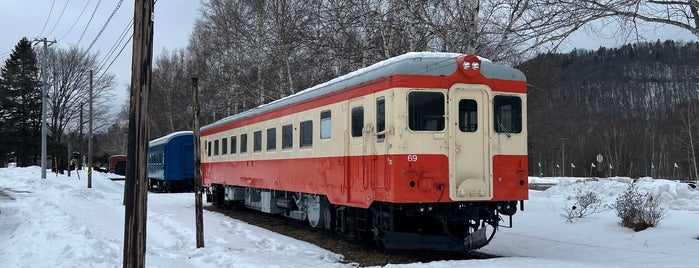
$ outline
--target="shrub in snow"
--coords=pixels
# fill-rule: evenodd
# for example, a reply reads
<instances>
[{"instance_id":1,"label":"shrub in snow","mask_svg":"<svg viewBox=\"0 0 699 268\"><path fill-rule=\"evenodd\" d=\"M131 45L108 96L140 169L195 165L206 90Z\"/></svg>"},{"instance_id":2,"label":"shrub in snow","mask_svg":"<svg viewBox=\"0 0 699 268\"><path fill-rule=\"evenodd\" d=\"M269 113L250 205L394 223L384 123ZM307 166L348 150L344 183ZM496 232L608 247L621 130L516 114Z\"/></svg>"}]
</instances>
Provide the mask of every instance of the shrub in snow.
<instances>
[{"instance_id":1,"label":"shrub in snow","mask_svg":"<svg viewBox=\"0 0 699 268\"><path fill-rule=\"evenodd\" d=\"M570 207L564 209L565 214L561 214L567 219L568 222L572 223L574 218L582 218L588 216L592 214L601 212L605 210L607 206L604 205L602 201L596 193L592 191L587 191L583 193L582 191L578 191L577 195L574 197L575 201L574 205Z\"/></svg>"},{"instance_id":2,"label":"shrub in snow","mask_svg":"<svg viewBox=\"0 0 699 268\"><path fill-rule=\"evenodd\" d=\"M665 210L660 205L660 195L649 193L639 193L635 184L631 184L624 193L616 199L615 208L617 214L621 219L621 225L627 227L634 229L634 231L639 231L644 230L650 227L655 227L664 216Z\"/></svg>"}]
</instances>

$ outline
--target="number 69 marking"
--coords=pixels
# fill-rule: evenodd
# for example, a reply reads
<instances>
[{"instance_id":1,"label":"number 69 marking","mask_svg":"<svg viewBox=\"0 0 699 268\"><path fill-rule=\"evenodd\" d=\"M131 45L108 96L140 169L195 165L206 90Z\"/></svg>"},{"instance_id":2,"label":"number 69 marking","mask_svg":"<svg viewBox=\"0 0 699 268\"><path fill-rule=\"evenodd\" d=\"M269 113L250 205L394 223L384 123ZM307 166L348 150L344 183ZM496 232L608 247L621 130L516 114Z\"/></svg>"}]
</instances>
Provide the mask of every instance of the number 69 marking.
<instances>
[{"instance_id":1,"label":"number 69 marking","mask_svg":"<svg viewBox=\"0 0 699 268\"><path fill-rule=\"evenodd\" d=\"M418 160L418 156L416 155L407 155L407 158L408 162L417 162Z\"/></svg>"}]
</instances>

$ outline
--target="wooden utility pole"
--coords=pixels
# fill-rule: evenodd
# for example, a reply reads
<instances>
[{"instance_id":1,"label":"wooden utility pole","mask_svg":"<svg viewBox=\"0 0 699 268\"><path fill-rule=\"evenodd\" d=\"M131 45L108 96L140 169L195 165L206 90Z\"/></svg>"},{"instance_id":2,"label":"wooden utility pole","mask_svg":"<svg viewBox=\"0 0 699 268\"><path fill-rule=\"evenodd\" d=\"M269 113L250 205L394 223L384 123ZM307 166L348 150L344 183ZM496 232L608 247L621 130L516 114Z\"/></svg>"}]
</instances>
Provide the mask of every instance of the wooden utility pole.
<instances>
[{"instance_id":1,"label":"wooden utility pole","mask_svg":"<svg viewBox=\"0 0 699 268\"><path fill-rule=\"evenodd\" d=\"M151 86L152 70L153 22L154 0L135 0L134 11L134 23L132 61L132 71L130 95L129 125L125 193L125 214L124 237L123 267L145 267L147 208L147 182L148 122L147 114L148 108L148 99Z\"/></svg>"},{"instance_id":2,"label":"wooden utility pole","mask_svg":"<svg viewBox=\"0 0 699 268\"><path fill-rule=\"evenodd\" d=\"M193 89L194 125L193 129L195 166L194 182L195 202L195 211L196 233L196 243L198 249L204 247L203 224L202 197L202 182L201 161L200 138L199 117L200 111L200 107L198 99L198 78L193 77L192 80Z\"/></svg>"},{"instance_id":3,"label":"wooden utility pole","mask_svg":"<svg viewBox=\"0 0 699 268\"><path fill-rule=\"evenodd\" d=\"M92 188L92 147L93 125L93 70L90 70L89 77L90 84L89 99L89 113L88 118L89 116L88 133L88 155L87 159L88 165L87 184L87 188ZM82 134L81 137L82 139Z\"/></svg>"}]
</instances>

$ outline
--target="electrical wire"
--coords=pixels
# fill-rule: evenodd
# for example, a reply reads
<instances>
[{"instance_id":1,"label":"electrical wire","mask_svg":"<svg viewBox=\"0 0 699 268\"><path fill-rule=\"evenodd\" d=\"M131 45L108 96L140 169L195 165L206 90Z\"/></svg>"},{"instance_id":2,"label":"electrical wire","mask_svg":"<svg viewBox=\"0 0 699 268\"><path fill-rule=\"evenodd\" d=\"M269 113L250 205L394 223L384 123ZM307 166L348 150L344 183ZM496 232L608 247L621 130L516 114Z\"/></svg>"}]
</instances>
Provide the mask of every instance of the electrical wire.
<instances>
[{"instance_id":1,"label":"electrical wire","mask_svg":"<svg viewBox=\"0 0 699 268\"><path fill-rule=\"evenodd\" d=\"M58 41L60 42L61 41L69 34L80 19L85 11L92 0L88 0L85 4L82 10L79 15L68 30Z\"/></svg>"},{"instance_id":2,"label":"electrical wire","mask_svg":"<svg viewBox=\"0 0 699 268\"><path fill-rule=\"evenodd\" d=\"M99 64L97 70L101 70L107 63L112 56L116 50L122 43L126 37L129 33L129 30L131 30L133 26L133 17L128 24L126 26L119 36L119 37L116 42L115 42Z\"/></svg>"},{"instance_id":3,"label":"electrical wire","mask_svg":"<svg viewBox=\"0 0 699 268\"><path fill-rule=\"evenodd\" d=\"M65 5L60 14L56 22L50 31L47 35L48 36L52 34L60 22L65 11L70 1L71 0L67 0Z\"/></svg>"},{"instance_id":4,"label":"electrical wire","mask_svg":"<svg viewBox=\"0 0 699 268\"><path fill-rule=\"evenodd\" d=\"M126 43L125 42L118 54L113 59L102 73L102 75L95 81L99 81L104 76L115 61L121 54L127 45L130 44L131 41L133 37L133 35L130 35L129 38Z\"/></svg>"},{"instance_id":5,"label":"electrical wire","mask_svg":"<svg viewBox=\"0 0 699 268\"><path fill-rule=\"evenodd\" d=\"M98 70L101 70L102 74L94 81L99 81L106 75L108 71L116 60L120 57L124 50L131 42L133 38L133 34L132 30L134 25L133 24L134 19L132 18L128 24L125 28L117 42L112 47L109 52L107 56L105 56L104 61L100 62ZM119 43L121 43L128 34L129 38L123 45L117 54L112 59L107 66L107 67L102 70L102 68L109 58L111 54L112 55ZM155 0L154 4L158 2Z\"/></svg>"},{"instance_id":6,"label":"electrical wire","mask_svg":"<svg viewBox=\"0 0 699 268\"><path fill-rule=\"evenodd\" d=\"M95 43L99 38L108 25L111 20L115 14L121 6L123 2L123 0L120 0L119 2L108 18L107 20L93 40L90 45L89 45L87 50L89 51Z\"/></svg>"},{"instance_id":7,"label":"electrical wire","mask_svg":"<svg viewBox=\"0 0 699 268\"><path fill-rule=\"evenodd\" d=\"M48 16L43 27L39 36L43 36L43 34L47 25L52 13L53 7L54 9L55 0L53 0L52 3Z\"/></svg>"},{"instance_id":8,"label":"electrical wire","mask_svg":"<svg viewBox=\"0 0 699 268\"><path fill-rule=\"evenodd\" d=\"M101 3L101 0L99 0L95 7L95 8L92 13L90 18L85 26L85 28L82 33L77 43L77 45L79 45L82 39L90 24L93 19L96 12Z\"/></svg>"}]
</instances>

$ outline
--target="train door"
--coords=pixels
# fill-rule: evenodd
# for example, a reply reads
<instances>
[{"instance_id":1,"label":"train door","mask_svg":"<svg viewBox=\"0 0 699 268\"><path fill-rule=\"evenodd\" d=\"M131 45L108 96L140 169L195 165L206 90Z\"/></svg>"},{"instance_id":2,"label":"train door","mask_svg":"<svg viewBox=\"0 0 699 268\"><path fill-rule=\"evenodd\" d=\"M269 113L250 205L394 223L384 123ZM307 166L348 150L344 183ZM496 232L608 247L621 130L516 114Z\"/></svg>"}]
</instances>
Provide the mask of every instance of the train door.
<instances>
[{"instance_id":1,"label":"train door","mask_svg":"<svg viewBox=\"0 0 699 268\"><path fill-rule=\"evenodd\" d=\"M388 146L387 148L388 141L386 141L387 125L386 119L387 109L392 109L386 105L390 99L387 100L387 95L374 95L374 102L375 106L373 108L374 129L371 134L372 147L372 186L377 192L381 191L385 191L389 189L390 185L388 184L389 180L387 170L388 157L387 156Z\"/></svg>"},{"instance_id":2,"label":"train door","mask_svg":"<svg viewBox=\"0 0 699 268\"><path fill-rule=\"evenodd\" d=\"M466 200L487 200L492 199L492 181L490 169L490 154L489 147L490 133L488 113L490 105L487 87L480 85L461 85L453 86L449 91L449 114L450 123L449 132L451 137L449 149L450 181L450 196L453 201Z\"/></svg>"},{"instance_id":3,"label":"train door","mask_svg":"<svg viewBox=\"0 0 699 268\"><path fill-rule=\"evenodd\" d=\"M348 151L347 155L348 161L348 174L347 183L348 189L347 194L349 203L366 203L366 192L369 187L368 183L370 179L370 160L367 156L369 152L368 147L371 146L369 142L369 137L370 133L365 133L366 117L367 116L364 98L360 98L349 102L348 124L347 128L348 132Z\"/></svg>"}]
</instances>

